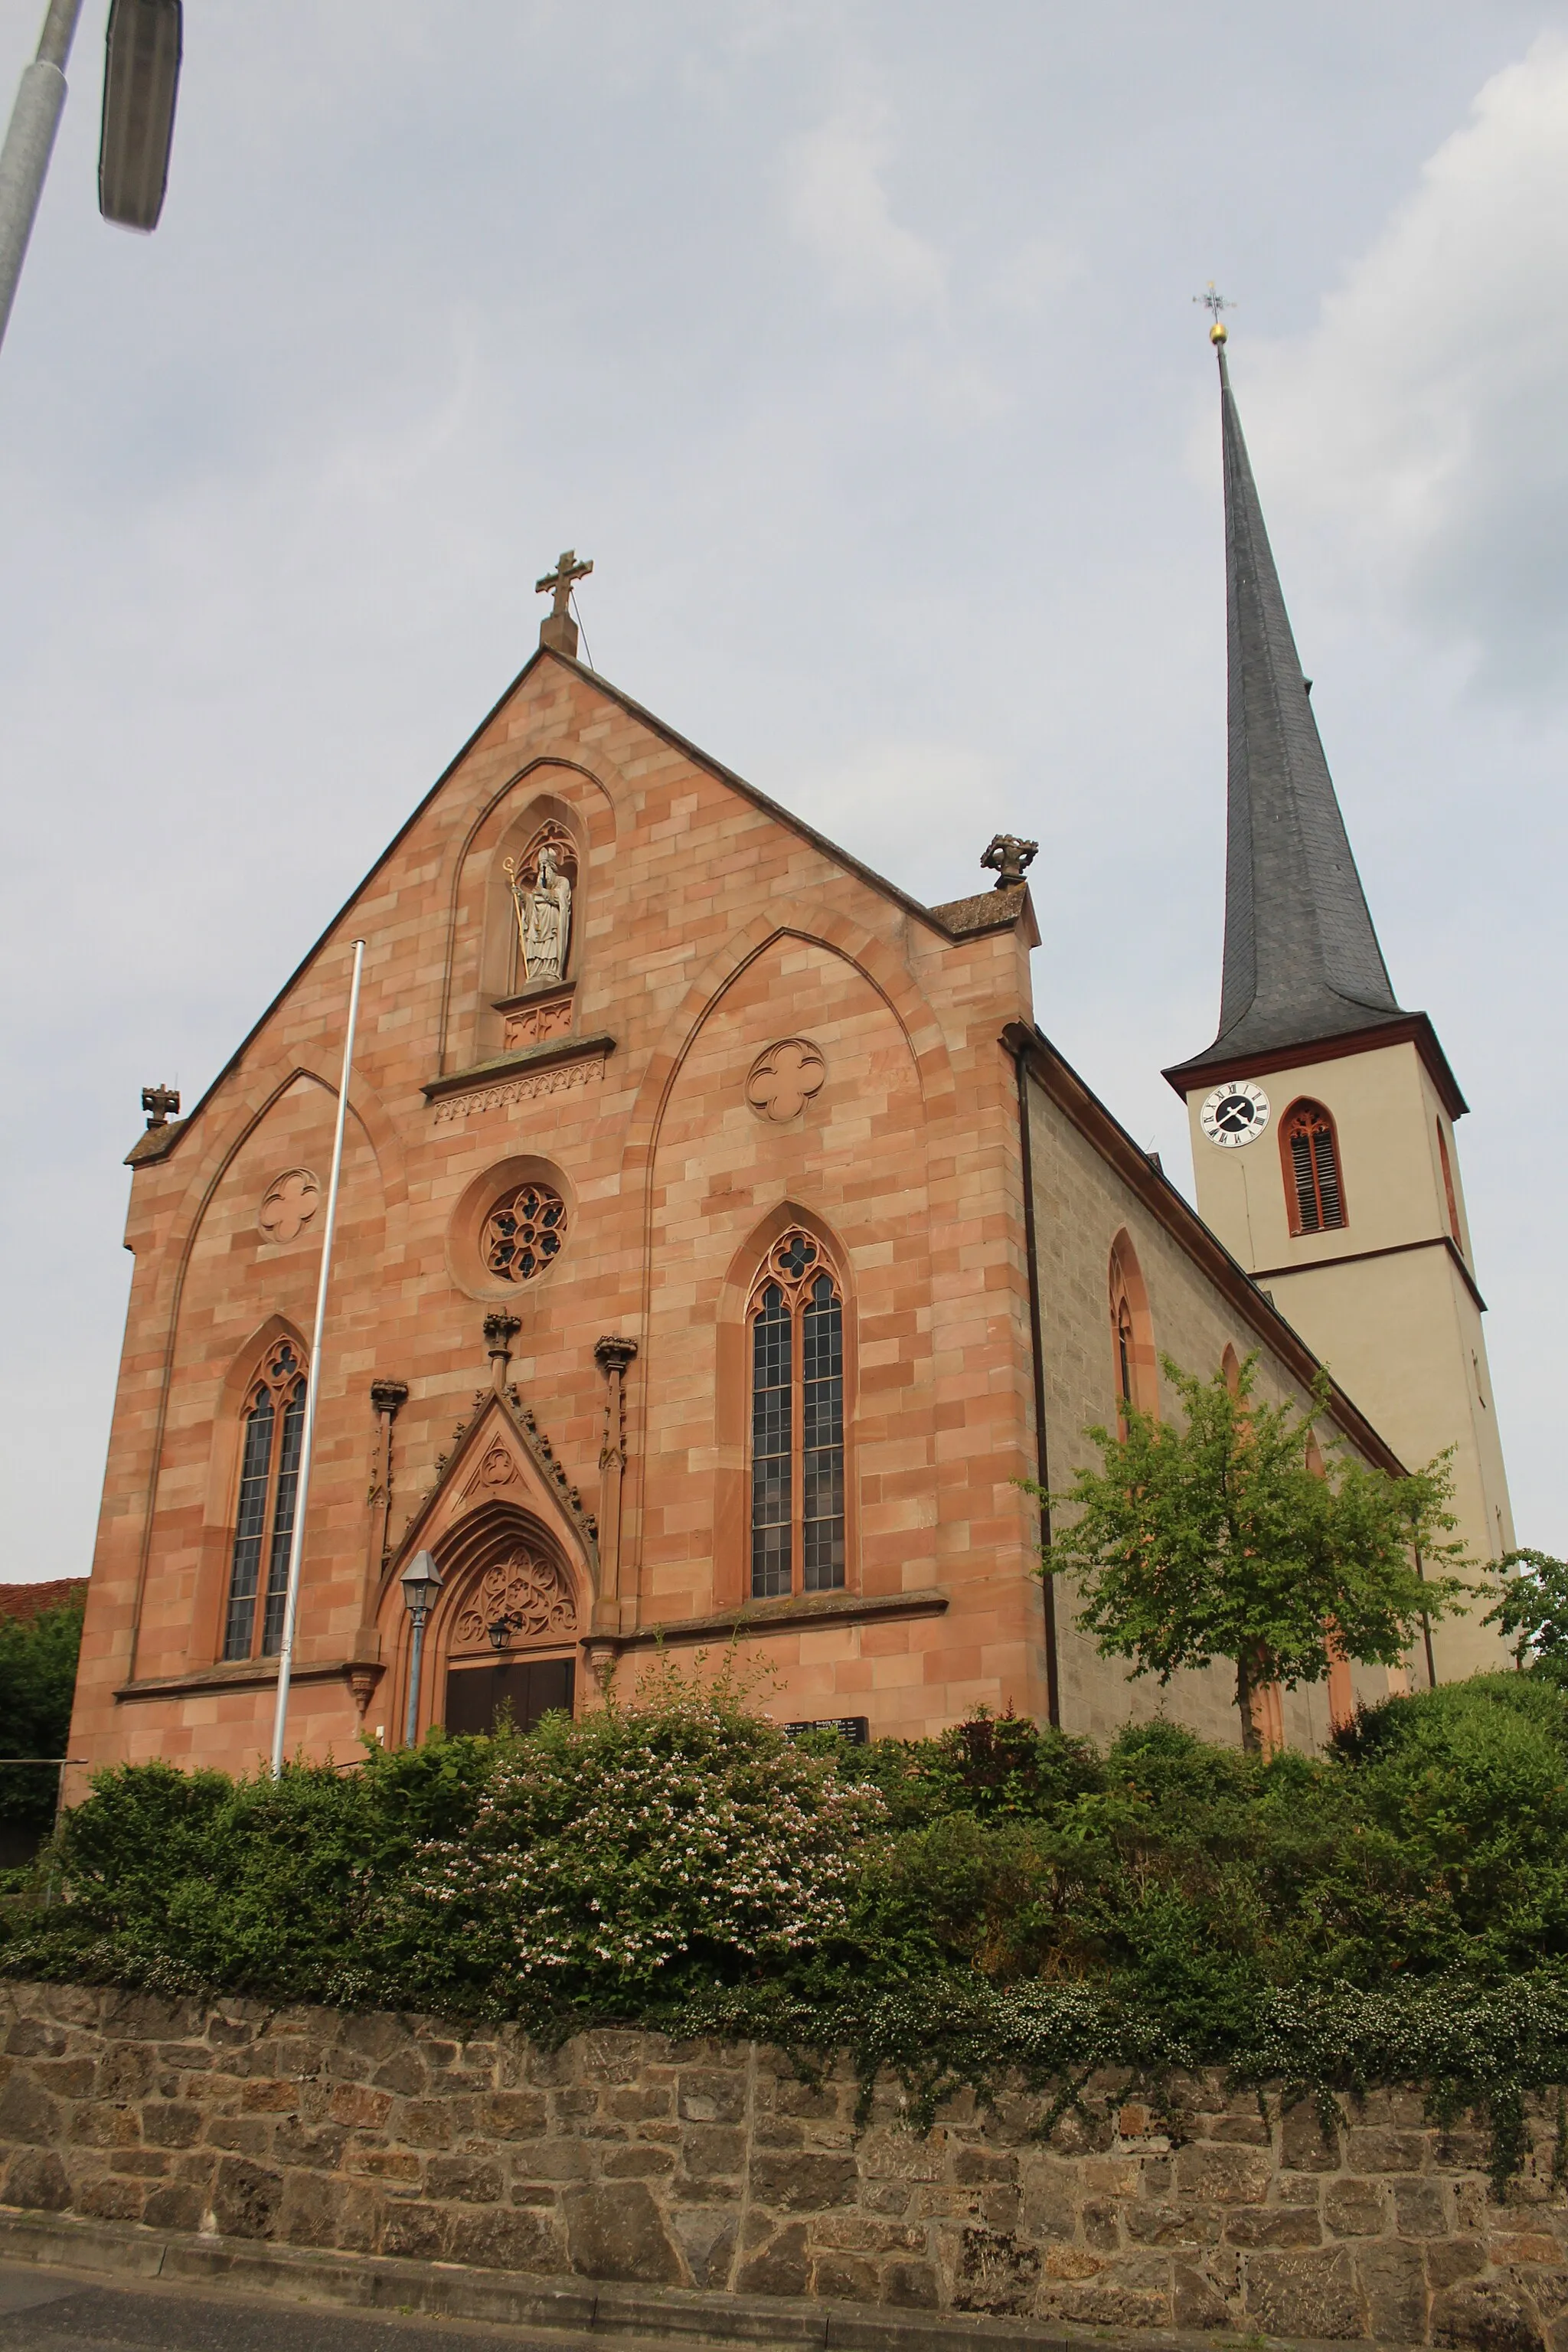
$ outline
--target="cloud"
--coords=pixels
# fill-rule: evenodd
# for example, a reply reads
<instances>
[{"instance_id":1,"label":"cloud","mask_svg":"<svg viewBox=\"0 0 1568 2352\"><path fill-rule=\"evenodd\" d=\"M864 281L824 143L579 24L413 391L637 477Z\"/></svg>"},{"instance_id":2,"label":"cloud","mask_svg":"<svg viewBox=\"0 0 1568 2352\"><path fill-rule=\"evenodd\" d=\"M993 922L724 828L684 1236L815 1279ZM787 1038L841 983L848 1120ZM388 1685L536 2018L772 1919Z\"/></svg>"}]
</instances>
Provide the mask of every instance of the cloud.
<instances>
[{"instance_id":1,"label":"cloud","mask_svg":"<svg viewBox=\"0 0 1568 2352\"><path fill-rule=\"evenodd\" d=\"M787 149L787 214L792 230L823 262L835 299L845 308L885 307L913 312L941 304L947 287L947 264L938 249L893 219L881 173L892 150L884 112L876 107L868 111L843 109Z\"/></svg>"},{"instance_id":2,"label":"cloud","mask_svg":"<svg viewBox=\"0 0 1568 2352\"><path fill-rule=\"evenodd\" d=\"M996 310L1024 318L1034 318L1088 275L1083 256L1055 236L1034 236L998 261L984 286L985 298Z\"/></svg>"},{"instance_id":3,"label":"cloud","mask_svg":"<svg viewBox=\"0 0 1568 2352\"><path fill-rule=\"evenodd\" d=\"M1005 763L963 744L883 739L868 740L830 764L796 772L787 784L787 805L839 845L925 903L943 903L990 887L990 877L978 866L978 853L990 831L1017 829L1018 793ZM956 848L954 811L963 812Z\"/></svg>"},{"instance_id":4,"label":"cloud","mask_svg":"<svg viewBox=\"0 0 1568 2352\"><path fill-rule=\"evenodd\" d=\"M1238 336L1236 366L1267 502L1311 524L1340 589L1391 604L1393 616L1429 639L1467 650L1477 681L1493 693L1560 693L1568 646L1568 452L1560 424L1568 381L1568 40L1549 34L1480 89L1468 121L1429 158L1413 192L1323 304L1318 327L1306 338L1249 352Z\"/></svg>"}]
</instances>

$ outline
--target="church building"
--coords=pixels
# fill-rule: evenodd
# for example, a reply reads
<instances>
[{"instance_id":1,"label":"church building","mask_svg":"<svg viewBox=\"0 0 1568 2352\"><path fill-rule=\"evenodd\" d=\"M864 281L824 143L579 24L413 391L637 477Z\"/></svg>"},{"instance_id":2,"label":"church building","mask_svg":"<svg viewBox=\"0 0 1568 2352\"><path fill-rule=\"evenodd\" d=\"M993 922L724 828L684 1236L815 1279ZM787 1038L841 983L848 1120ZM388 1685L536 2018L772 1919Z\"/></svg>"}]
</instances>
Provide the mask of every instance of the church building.
<instances>
[{"instance_id":1,"label":"church building","mask_svg":"<svg viewBox=\"0 0 1568 2352\"><path fill-rule=\"evenodd\" d=\"M1201 1375L1255 1353L1264 1395L1303 1400L1323 1358L1334 1382L1323 1440L1389 1472L1456 1444L1467 1535L1483 1557L1511 1541L1452 1129L1464 1107L1429 1022L1393 999L1321 756L1227 385L1224 394L1231 676L1229 880L1220 1037L1167 1076L1192 1103L1201 1218L1036 1025L1030 991L1032 842L976 839L974 894L928 908L804 824L581 663L568 598L586 567L562 558L538 649L188 1116L158 1088L134 1150L126 1242L135 1259L69 1753L253 1770L269 1751L308 1395L317 1402L287 1741L289 1753L351 1759L360 1732L385 1741L590 1705L663 1653L684 1664L738 1642L778 1720L917 1738L988 1706L1100 1737L1161 1706L1212 1738L1237 1738L1230 1669L1134 1683L1073 1627L1073 1594L1039 1580L1040 1512L1023 1482L1064 1486L1122 1399L1163 1407L1163 1352ZM1259 1696L1266 1736L1309 1748L1390 1676L1337 1662L1322 1686ZM354 941L364 966L321 1360L310 1355ZM1498 1658L1489 1635L1439 1630L1408 1670L1420 1682ZM434 1578L427 1617L405 1601L414 1566Z\"/></svg>"}]
</instances>

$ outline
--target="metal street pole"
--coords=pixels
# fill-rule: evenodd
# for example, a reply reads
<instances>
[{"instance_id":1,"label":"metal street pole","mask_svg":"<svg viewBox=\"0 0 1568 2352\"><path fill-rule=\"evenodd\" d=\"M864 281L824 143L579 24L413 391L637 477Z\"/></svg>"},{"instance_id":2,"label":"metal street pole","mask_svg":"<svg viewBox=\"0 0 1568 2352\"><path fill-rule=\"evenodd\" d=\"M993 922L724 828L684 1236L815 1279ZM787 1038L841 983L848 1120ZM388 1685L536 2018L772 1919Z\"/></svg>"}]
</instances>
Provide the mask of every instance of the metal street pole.
<instances>
[{"instance_id":1,"label":"metal street pole","mask_svg":"<svg viewBox=\"0 0 1568 2352\"><path fill-rule=\"evenodd\" d=\"M405 1744L410 1748L416 1744L423 1650L427 1610L419 1607L413 1613L411 1653L405 1722Z\"/></svg>"},{"instance_id":2,"label":"metal street pole","mask_svg":"<svg viewBox=\"0 0 1568 2352\"><path fill-rule=\"evenodd\" d=\"M81 0L50 0L36 58L24 71L0 159L0 339L3 342L67 94L65 69L81 7Z\"/></svg>"},{"instance_id":3,"label":"metal street pole","mask_svg":"<svg viewBox=\"0 0 1568 2352\"><path fill-rule=\"evenodd\" d=\"M411 1747L416 1744L423 1649L427 1618L444 1581L432 1552L425 1549L416 1555L400 1580L406 1606L412 1617L412 1641L406 1707L405 1745Z\"/></svg>"},{"instance_id":4,"label":"metal street pole","mask_svg":"<svg viewBox=\"0 0 1568 2352\"><path fill-rule=\"evenodd\" d=\"M278 1683L271 1766L273 1779L280 1778L284 1765L287 1715L306 1527L315 1423L322 1373L322 1349L335 1220L339 1194L354 1038L365 942L362 940L353 941L353 963L322 1245L291 1543Z\"/></svg>"}]
</instances>

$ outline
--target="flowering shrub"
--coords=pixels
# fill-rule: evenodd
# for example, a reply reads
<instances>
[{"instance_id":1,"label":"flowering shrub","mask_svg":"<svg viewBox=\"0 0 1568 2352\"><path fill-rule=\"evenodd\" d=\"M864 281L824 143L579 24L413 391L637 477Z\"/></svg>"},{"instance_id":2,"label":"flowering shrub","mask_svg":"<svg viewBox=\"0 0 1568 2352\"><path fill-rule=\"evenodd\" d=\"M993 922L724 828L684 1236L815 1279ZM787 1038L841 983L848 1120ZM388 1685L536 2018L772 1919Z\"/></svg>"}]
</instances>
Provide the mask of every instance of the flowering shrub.
<instances>
[{"instance_id":1,"label":"flowering shrub","mask_svg":"<svg viewBox=\"0 0 1568 2352\"><path fill-rule=\"evenodd\" d=\"M556 1715L499 1764L463 1836L426 1846L407 1899L460 1918L504 1974L580 1995L610 1975L622 1996L663 1987L676 1964L699 1958L721 1973L786 1958L844 1937L868 1842L883 1832L887 1810L877 1792L841 1777L832 1761L795 1750L773 1725L748 1711L727 1677L706 1689L663 1667L626 1706L615 1704L577 1720Z\"/></svg>"},{"instance_id":2,"label":"flowering shrub","mask_svg":"<svg viewBox=\"0 0 1568 2352\"><path fill-rule=\"evenodd\" d=\"M590 2020L768 2039L798 2052L850 2051L865 2084L893 2067L922 2116L955 2084L984 2088L1012 2068L1071 2102L1097 2063L1150 2075L1218 2061L1245 2079L1328 2089L1415 2081L1442 2110L1479 2105L1489 2121L1500 2177L1517 2161L1524 2092L1568 2082L1568 1689L1539 1667L1393 1700L1365 1715L1323 1755L1247 1756L1159 1720L1127 1727L1106 1751L1014 1717L977 1718L930 1741L848 1748L828 1734L789 1743L728 1674L706 1686L660 1667L630 1699L533 1729L367 1751L359 1769L295 1765L276 1782L142 1765L104 1771L0 1913L0 1973L520 2021L539 2037L560 2038Z\"/></svg>"}]
</instances>

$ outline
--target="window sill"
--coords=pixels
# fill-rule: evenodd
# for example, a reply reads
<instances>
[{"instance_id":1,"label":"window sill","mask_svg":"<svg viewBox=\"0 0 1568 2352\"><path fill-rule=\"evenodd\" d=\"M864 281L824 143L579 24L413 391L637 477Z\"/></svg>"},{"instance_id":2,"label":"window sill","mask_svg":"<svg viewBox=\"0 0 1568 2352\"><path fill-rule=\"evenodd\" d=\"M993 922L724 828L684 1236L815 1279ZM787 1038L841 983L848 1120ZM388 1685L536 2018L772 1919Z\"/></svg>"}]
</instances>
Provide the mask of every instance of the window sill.
<instances>
[{"instance_id":1,"label":"window sill","mask_svg":"<svg viewBox=\"0 0 1568 2352\"><path fill-rule=\"evenodd\" d=\"M118 1686L113 1694L117 1703L239 1688L263 1688L276 1685L279 1662L275 1656L216 1664L181 1675L141 1677ZM291 1669L292 1683L328 1680L342 1676L366 1660L347 1657L302 1665L296 1661Z\"/></svg>"},{"instance_id":2,"label":"window sill","mask_svg":"<svg viewBox=\"0 0 1568 2352\"><path fill-rule=\"evenodd\" d=\"M604 1034L589 1036L569 1036L522 1048L424 1083L421 1089L428 1102L556 1064L591 1057L605 1058L616 1049L616 1039Z\"/></svg>"},{"instance_id":3,"label":"window sill","mask_svg":"<svg viewBox=\"0 0 1568 2352\"><path fill-rule=\"evenodd\" d=\"M492 1009L504 1014L530 1008L539 1003L571 1003L576 987L575 978L565 981L543 980L528 984L514 993L491 1000Z\"/></svg>"},{"instance_id":4,"label":"window sill","mask_svg":"<svg viewBox=\"0 0 1568 2352\"><path fill-rule=\"evenodd\" d=\"M947 1593L940 1588L927 1588L885 1595L833 1592L750 1601L704 1615L651 1623L610 1638L620 1648L705 1639L726 1634L794 1630L828 1624L857 1623L945 1613L950 1602Z\"/></svg>"}]
</instances>

